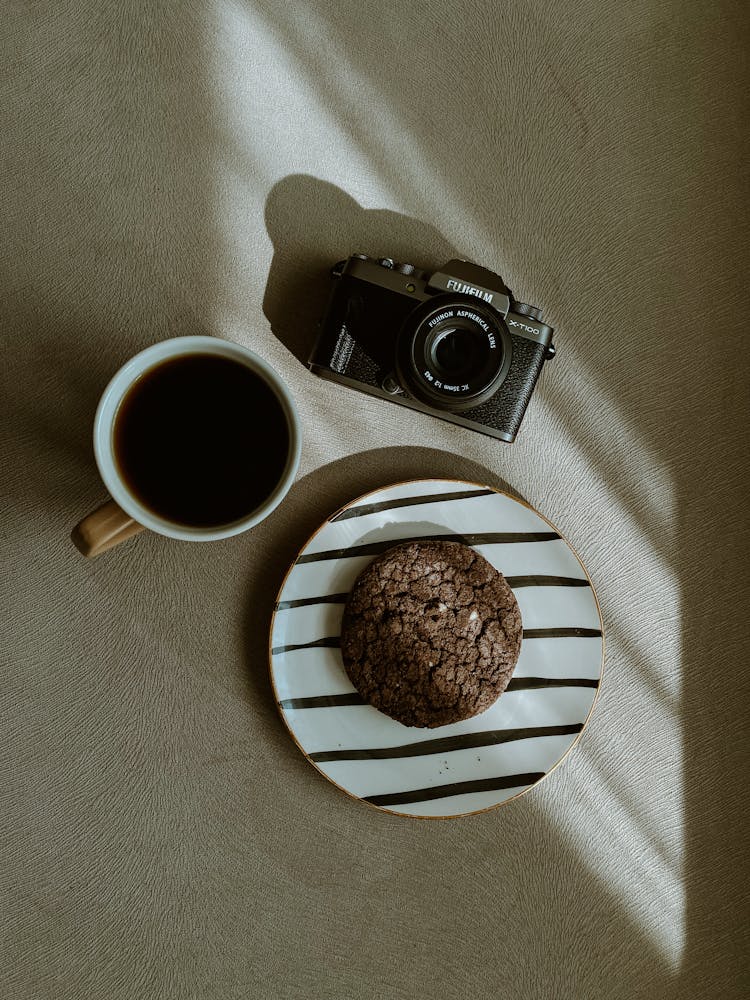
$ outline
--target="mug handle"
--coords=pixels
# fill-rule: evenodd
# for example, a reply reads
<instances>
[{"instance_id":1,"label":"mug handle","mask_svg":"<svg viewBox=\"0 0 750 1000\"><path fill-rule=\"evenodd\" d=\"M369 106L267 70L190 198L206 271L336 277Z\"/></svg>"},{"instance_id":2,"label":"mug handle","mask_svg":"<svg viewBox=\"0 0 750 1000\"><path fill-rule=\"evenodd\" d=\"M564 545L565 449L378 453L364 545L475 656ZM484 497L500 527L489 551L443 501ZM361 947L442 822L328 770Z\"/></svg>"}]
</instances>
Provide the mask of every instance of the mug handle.
<instances>
[{"instance_id":1,"label":"mug handle","mask_svg":"<svg viewBox=\"0 0 750 1000\"><path fill-rule=\"evenodd\" d=\"M144 530L144 526L135 521L112 500L109 500L86 517L72 530L71 539L80 552L86 557L95 557Z\"/></svg>"}]
</instances>

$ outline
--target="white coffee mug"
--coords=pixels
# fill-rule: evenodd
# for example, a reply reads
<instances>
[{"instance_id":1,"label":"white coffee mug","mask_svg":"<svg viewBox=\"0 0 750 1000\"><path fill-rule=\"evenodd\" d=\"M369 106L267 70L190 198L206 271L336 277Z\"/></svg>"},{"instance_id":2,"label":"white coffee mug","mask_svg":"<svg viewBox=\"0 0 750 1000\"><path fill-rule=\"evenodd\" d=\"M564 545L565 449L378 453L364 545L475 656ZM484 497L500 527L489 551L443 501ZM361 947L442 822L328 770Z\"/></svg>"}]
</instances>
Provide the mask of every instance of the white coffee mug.
<instances>
[{"instance_id":1,"label":"white coffee mug","mask_svg":"<svg viewBox=\"0 0 750 1000\"><path fill-rule=\"evenodd\" d=\"M105 389L95 414L93 439L96 464L112 499L82 520L73 531L71 538L82 553L88 556L97 555L146 528L165 536L190 541L211 541L226 538L248 530L268 516L279 504L291 487L299 466L301 450L301 431L296 407L288 388L274 370L255 353L235 343L207 336L186 336L160 342L140 352L119 369ZM286 463L279 481L271 494L255 509L240 519L223 526L197 527L171 522L144 506L120 475L114 453L114 426L119 407L133 385L144 373L170 359L180 356L197 354L221 356L243 364L262 379L277 397L287 422L289 443Z\"/></svg>"}]
</instances>

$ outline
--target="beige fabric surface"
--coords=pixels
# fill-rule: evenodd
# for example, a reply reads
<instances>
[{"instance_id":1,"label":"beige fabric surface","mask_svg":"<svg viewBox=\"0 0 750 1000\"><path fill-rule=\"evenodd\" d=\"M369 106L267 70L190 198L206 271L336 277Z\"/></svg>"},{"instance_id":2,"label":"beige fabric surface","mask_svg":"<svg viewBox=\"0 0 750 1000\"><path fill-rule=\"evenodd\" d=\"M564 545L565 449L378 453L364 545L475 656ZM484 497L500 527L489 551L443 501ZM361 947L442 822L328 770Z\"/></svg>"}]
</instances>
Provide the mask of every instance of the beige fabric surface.
<instances>
[{"instance_id":1,"label":"beige fabric surface","mask_svg":"<svg viewBox=\"0 0 750 1000\"><path fill-rule=\"evenodd\" d=\"M347 4L343 2L6 0L0 12L0 246L2 530L0 722L0 949L4 1000L179 998L730 998L746 996L747 652L747 17L743 3L676 0ZM328 511L371 487L418 475L457 476L511 487L552 520L580 552L597 587L607 630L607 666L601 699L578 747L540 787L496 812L452 822L414 822L378 813L342 795L303 759L278 720L267 677L267 633L274 596L289 560ZM300 476L285 503L258 529L206 547L145 535L90 563L67 540L74 522L104 498L89 442L95 404L111 373L136 350L168 336L198 332L236 340L257 350L286 378L300 407L305 437ZM300 362L325 298L328 264L357 250L435 265L454 252L499 270L519 296L540 304L557 331L558 357L546 370L516 445L503 444L315 379Z\"/></svg>"}]
</instances>

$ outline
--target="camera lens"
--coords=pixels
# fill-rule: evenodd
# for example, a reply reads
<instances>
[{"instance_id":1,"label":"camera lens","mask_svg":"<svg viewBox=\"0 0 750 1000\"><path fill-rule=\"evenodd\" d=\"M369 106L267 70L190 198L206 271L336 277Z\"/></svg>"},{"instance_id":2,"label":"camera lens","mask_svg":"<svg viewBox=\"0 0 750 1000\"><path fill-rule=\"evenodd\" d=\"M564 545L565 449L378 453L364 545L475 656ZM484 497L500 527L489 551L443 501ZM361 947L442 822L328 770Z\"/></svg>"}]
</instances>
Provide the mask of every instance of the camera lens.
<instances>
[{"instance_id":1,"label":"camera lens","mask_svg":"<svg viewBox=\"0 0 750 1000\"><path fill-rule=\"evenodd\" d=\"M421 401L436 409L451 410L469 409L482 403L496 392L507 373L511 358L511 339L502 317L492 309L468 297L438 296L419 307L408 318L398 337L397 348L397 370L405 388Z\"/></svg>"},{"instance_id":2,"label":"camera lens","mask_svg":"<svg viewBox=\"0 0 750 1000\"><path fill-rule=\"evenodd\" d=\"M486 338L475 336L471 330L455 327L441 331L434 339L429 350L434 371L448 382L459 382L484 365L488 348Z\"/></svg>"}]
</instances>

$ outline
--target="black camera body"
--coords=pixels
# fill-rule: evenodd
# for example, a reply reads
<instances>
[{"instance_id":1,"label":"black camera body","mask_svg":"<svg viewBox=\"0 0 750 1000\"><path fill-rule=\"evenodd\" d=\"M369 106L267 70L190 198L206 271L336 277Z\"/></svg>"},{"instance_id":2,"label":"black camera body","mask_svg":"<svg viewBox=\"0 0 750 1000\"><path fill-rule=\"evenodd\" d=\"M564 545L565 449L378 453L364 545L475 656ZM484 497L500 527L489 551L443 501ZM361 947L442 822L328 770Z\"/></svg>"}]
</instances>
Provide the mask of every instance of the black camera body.
<instances>
[{"instance_id":1,"label":"black camera body","mask_svg":"<svg viewBox=\"0 0 750 1000\"><path fill-rule=\"evenodd\" d=\"M356 254L332 268L333 290L309 364L316 374L367 393L381 397L508 442L515 438L545 360L554 357L553 329L542 322L540 309L515 300L499 276L480 266L461 260L452 260L432 275L419 270L413 265Z\"/></svg>"}]
</instances>

